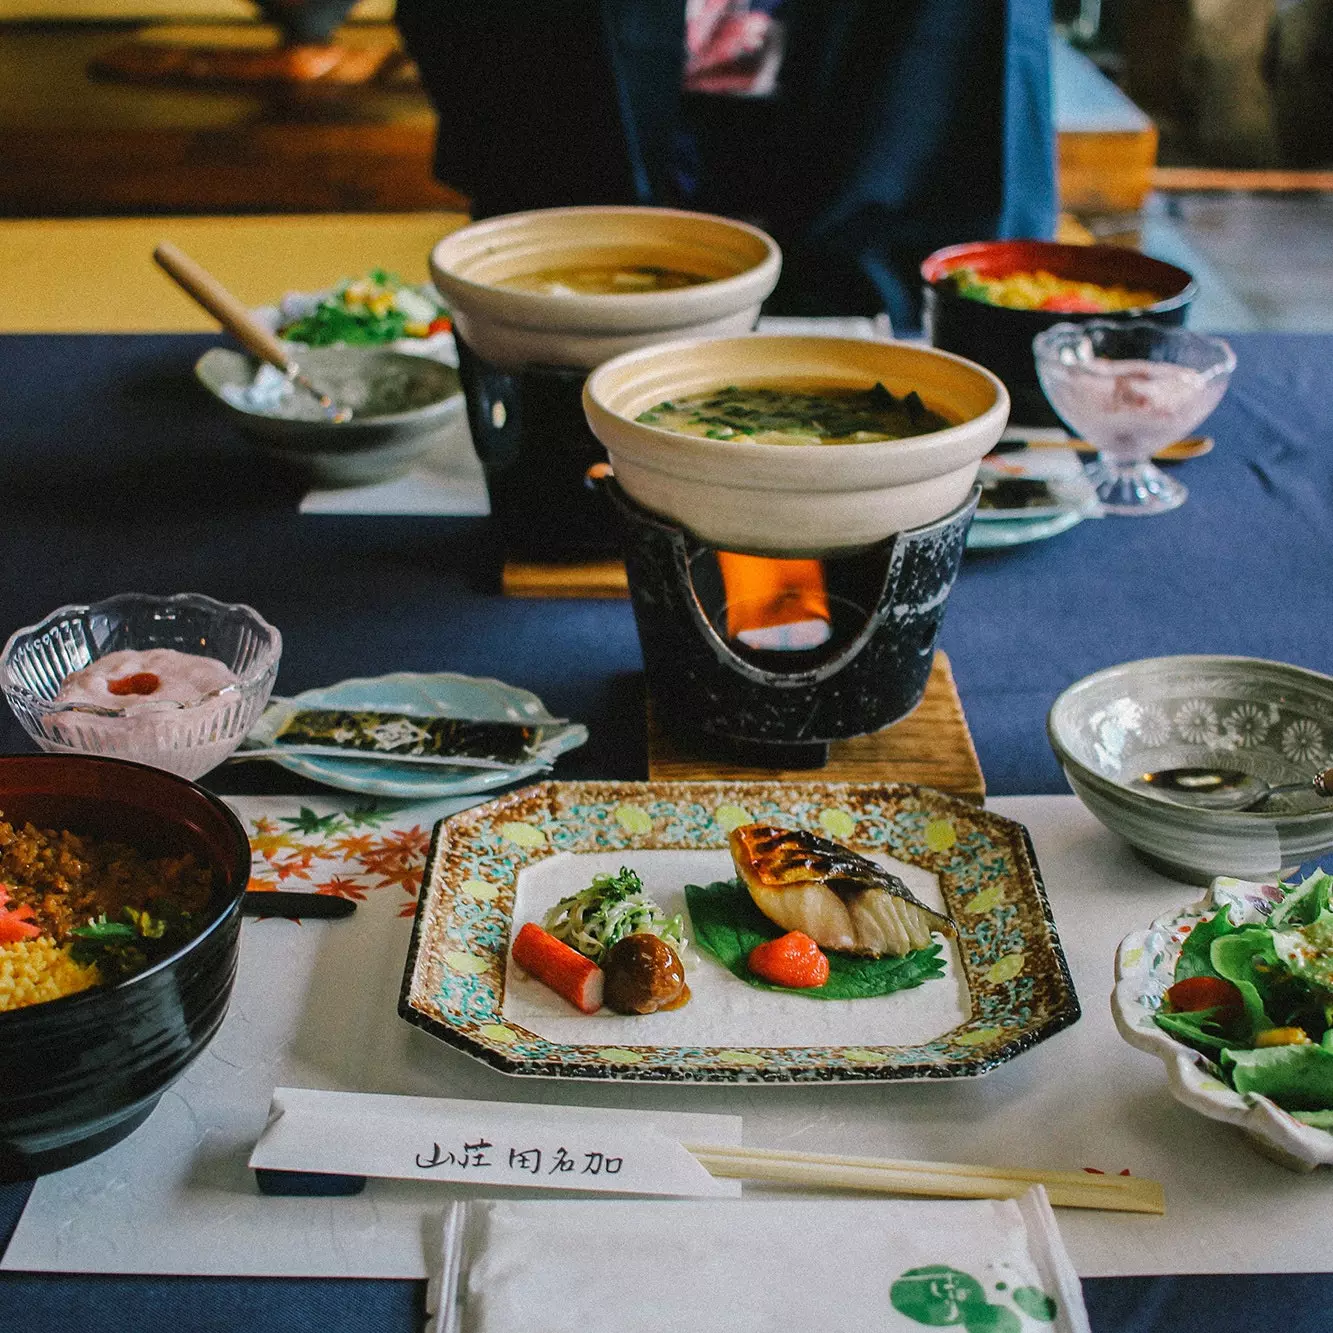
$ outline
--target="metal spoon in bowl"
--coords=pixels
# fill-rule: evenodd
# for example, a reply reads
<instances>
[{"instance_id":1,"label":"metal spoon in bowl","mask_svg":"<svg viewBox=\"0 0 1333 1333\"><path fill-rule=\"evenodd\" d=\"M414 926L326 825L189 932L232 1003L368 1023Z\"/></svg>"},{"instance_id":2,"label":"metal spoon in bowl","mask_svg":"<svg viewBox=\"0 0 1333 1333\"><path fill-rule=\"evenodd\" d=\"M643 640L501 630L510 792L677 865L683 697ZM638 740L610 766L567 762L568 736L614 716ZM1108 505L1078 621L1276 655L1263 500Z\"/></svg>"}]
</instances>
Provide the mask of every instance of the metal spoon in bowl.
<instances>
[{"instance_id":1,"label":"metal spoon in bowl","mask_svg":"<svg viewBox=\"0 0 1333 1333\"><path fill-rule=\"evenodd\" d=\"M1333 798L1333 768L1325 769L1303 782L1274 785L1255 775L1232 769L1197 767L1180 767L1142 774L1134 781L1179 804L1215 810L1238 811L1254 810L1276 795L1311 791L1321 796Z\"/></svg>"},{"instance_id":2,"label":"metal spoon in bowl","mask_svg":"<svg viewBox=\"0 0 1333 1333\"><path fill-rule=\"evenodd\" d=\"M199 304L211 314L253 354L280 370L288 380L315 398L331 422L341 423L352 419L352 409L337 403L325 392L307 378L282 341L255 319L247 308L210 273L170 242L162 242L154 249L153 256L158 265Z\"/></svg>"}]
</instances>

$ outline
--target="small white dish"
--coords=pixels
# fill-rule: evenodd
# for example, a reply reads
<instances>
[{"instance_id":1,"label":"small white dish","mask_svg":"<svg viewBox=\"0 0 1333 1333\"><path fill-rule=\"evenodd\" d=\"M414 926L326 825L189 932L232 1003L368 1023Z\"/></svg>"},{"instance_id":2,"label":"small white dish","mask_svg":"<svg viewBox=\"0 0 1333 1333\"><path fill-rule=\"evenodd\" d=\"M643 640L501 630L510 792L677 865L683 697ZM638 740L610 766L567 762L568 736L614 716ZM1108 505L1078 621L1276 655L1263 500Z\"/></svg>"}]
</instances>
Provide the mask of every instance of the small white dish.
<instances>
[{"instance_id":1,"label":"small white dish","mask_svg":"<svg viewBox=\"0 0 1333 1333\"><path fill-rule=\"evenodd\" d=\"M1282 892L1275 882L1267 884L1219 876L1202 899L1157 918L1146 930L1132 933L1121 942L1116 955L1116 982L1112 998L1112 1016L1124 1041L1163 1060L1171 1094L1178 1101L1207 1118L1235 1125L1268 1157L1289 1169L1308 1172L1321 1165L1333 1165L1333 1133L1306 1125L1262 1095L1237 1092L1223 1081L1213 1061L1165 1033L1153 1020L1167 988L1172 984L1182 942L1197 924L1227 906L1235 923L1264 920ZM1318 868L1314 864L1302 867L1302 872Z\"/></svg>"},{"instance_id":2,"label":"small white dish","mask_svg":"<svg viewBox=\"0 0 1333 1333\"><path fill-rule=\"evenodd\" d=\"M354 678L294 695L291 701L312 708L362 709L424 715L550 724L555 728L532 762L501 769L483 769L297 755L274 757L271 761L292 772L338 789L393 798L424 799L494 791L548 770L558 756L587 742L587 728L579 723L558 724L535 694L497 680L446 673L400 673L373 678ZM262 717L246 738L248 744L272 745L274 736Z\"/></svg>"}]
</instances>

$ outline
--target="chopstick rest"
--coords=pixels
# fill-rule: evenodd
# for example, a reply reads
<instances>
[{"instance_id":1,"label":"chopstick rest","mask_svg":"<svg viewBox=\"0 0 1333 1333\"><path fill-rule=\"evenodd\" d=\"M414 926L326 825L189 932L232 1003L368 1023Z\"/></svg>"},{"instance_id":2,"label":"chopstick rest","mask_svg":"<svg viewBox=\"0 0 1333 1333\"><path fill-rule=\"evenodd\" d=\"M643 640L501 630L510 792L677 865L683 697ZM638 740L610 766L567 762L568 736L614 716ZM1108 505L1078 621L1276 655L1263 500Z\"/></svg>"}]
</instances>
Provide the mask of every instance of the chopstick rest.
<instances>
[{"instance_id":1,"label":"chopstick rest","mask_svg":"<svg viewBox=\"0 0 1333 1333\"><path fill-rule=\"evenodd\" d=\"M338 919L351 915L357 908L354 900L333 895L309 892L276 891L245 891L242 896L240 911L243 916L264 917L281 917L291 919Z\"/></svg>"}]
</instances>

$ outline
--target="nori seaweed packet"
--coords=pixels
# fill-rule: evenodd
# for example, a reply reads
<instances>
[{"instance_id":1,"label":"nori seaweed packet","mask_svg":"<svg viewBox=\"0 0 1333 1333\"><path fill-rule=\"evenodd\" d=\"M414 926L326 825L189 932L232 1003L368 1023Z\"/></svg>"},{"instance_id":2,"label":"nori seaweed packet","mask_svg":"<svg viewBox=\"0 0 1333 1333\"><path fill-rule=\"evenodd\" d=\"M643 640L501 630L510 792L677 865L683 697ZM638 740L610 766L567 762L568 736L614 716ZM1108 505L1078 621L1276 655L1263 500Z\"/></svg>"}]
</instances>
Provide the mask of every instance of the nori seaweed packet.
<instances>
[{"instance_id":1,"label":"nori seaweed packet","mask_svg":"<svg viewBox=\"0 0 1333 1333\"><path fill-rule=\"evenodd\" d=\"M543 742L564 723L557 719L544 719L541 723L429 716L374 710L300 708L281 717L271 735L261 741L243 748L242 755L257 753L311 755L501 769L534 761Z\"/></svg>"}]
</instances>

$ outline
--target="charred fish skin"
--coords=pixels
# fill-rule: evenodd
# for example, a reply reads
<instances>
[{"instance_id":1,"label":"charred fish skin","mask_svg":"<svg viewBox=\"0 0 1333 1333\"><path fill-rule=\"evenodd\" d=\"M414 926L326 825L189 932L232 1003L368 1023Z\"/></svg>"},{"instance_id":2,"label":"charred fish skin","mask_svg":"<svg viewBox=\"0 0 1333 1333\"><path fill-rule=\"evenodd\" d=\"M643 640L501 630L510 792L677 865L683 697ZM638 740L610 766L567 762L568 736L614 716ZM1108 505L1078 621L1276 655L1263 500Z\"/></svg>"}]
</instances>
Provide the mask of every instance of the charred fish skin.
<instances>
[{"instance_id":1,"label":"charred fish skin","mask_svg":"<svg viewBox=\"0 0 1333 1333\"><path fill-rule=\"evenodd\" d=\"M780 926L806 932L825 949L874 956L901 955L930 943L932 930L951 936L957 934L953 921L920 902L897 876L844 846L805 831L755 824L739 826L728 837L735 868L757 907Z\"/></svg>"}]
</instances>

